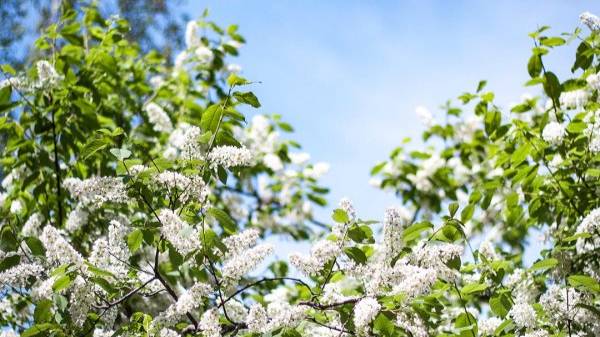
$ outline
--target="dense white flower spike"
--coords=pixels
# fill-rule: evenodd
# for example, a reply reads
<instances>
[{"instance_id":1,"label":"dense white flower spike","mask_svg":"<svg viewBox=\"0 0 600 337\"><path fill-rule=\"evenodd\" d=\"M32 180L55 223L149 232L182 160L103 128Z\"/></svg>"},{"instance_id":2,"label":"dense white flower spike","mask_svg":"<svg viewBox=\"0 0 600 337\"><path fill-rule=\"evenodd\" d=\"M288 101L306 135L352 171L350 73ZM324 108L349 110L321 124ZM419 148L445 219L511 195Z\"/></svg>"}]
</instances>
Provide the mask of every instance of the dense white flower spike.
<instances>
[{"instance_id":1,"label":"dense white flower spike","mask_svg":"<svg viewBox=\"0 0 600 337\"><path fill-rule=\"evenodd\" d=\"M167 328L162 328L157 336L158 337L180 337L181 335L175 331Z\"/></svg>"},{"instance_id":2,"label":"dense white flower spike","mask_svg":"<svg viewBox=\"0 0 600 337\"><path fill-rule=\"evenodd\" d=\"M221 328L219 322L219 313L216 307L208 310L203 313L199 322L198 327L201 330L204 337L221 337Z\"/></svg>"},{"instance_id":3,"label":"dense white flower spike","mask_svg":"<svg viewBox=\"0 0 600 337\"><path fill-rule=\"evenodd\" d=\"M597 74L592 74L587 77L586 80L591 89L596 90L600 90L600 73L595 73Z\"/></svg>"},{"instance_id":4,"label":"dense white flower spike","mask_svg":"<svg viewBox=\"0 0 600 337\"><path fill-rule=\"evenodd\" d=\"M572 91L562 92L559 97L560 105L565 108L570 109L568 108L574 109L583 107L587 102L590 96L590 92L584 89L578 89Z\"/></svg>"},{"instance_id":5,"label":"dense white flower spike","mask_svg":"<svg viewBox=\"0 0 600 337\"><path fill-rule=\"evenodd\" d=\"M23 210L23 205L21 201L19 200L14 200L11 202L10 209L10 213L15 214L20 214Z\"/></svg>"},{"instance_id":6,"label":"dense white flower spike","mask_svg":"<svg viewBox=\"0 0 600 337\"><path fill-rule=\"evenodd\" d=\"M591 252L600 247L600 237L597 232L600 232L600 208L596 208L587 215L581 222L577 228L576 234L581 234L588 233L591 237L587 238L581 237L577 239L576 245L576 249L578 254L583 254Z\"/></svg>"},{"instance_id":7,"label":"dense white flower spike","mask_svg":"<svg viewBox=\"0 0 600 337\"><path fill-rule=\"evenodd\" d=\"M36 66L38 74L38 87L50 87L55 85L62 80L62 76L58 74L53 66L47 61L41 60L36 63Z\"/></svg>"},{"instance_id":8,"label":"dense white flower spike","mask_svg":"<svg viewBox=\"0 0 600 337\"><path fill-rule=\"evenodd\" d=\"M597 31L600 30L600 18L599 18L595 15L589 12L583 12L579 17L582 23L589 27L589 29L593 31Z\"/></svg>"},{"instance_id":9,"label":"dense white flower spike","mask_svg":"<svg viewBox=\"0 0 600 337\"><path fill-rule=\"evenodd\" d=\"M40 233L41 228L44 221L44 217L39 213L34 213L34 214L30 216L23 226L21 230L21 233L25 236L38 236Z\"/></svg>"},{"instance_id":10,"label":"dense white flower spike","mask_svg":"<svg viewBox=\"0 0 600 337\"><path fill-rule=\"evenodd\" d=\"M197 58L200 63L211 63L214 57L214 54L211 49L204 45L205 44L201 44L195 48L194 52Z\"/></svg>"},{"instance_id":11,"label":"dense white flower spike","mask_svg":"<svg viewBox=\"0 0 600 337\"><path fill-rule=\"evenodd\" d=\"M509 311L509 315L513 320L518 327L523 328L532 328L536 326L537 319L535 309L529 304L525 302L520 302L518 298L516 302Z\"/></svg>"},{"instance_id":12,"label":"dense white flower spike","mask_svg":"<svg viewBox=\"0 0 600 337\"><path fill-rule=\"evenodd\" d=\"M66 230L70 232L76 231L86 224L88 220L89 214L84 208L79 205L69 213L67 217L66 226Z\"/></svg>"},{"instance_id":13,"label":"dense white flower spike","mask_svg":"<svg viewBox=\"0 0 600 337\"><path fill-rule=\"evenodd\" d=\"M523 337L550 337L550 334L545 330L538 329L524 334ZM575 336L578 337L582 337L584 336L579 334Z\"/></svg>"},{"instance_id":14,"label":"dense white flower spike","mask_svg":"<svg viewBox=\"0 0 600 337\"><path fill-rule=\"evenodd\" d=\"M248 314L248 311L244 305L240 302L234 299L227 301L224 306L227 312L227 315L235 322L245 322Z\"/></svg>"},{"instance_id":15,"label":"dense white flower spike","mask_svg":"<svg viewBox=\"0 0 600 337\"><path fill-rule=\"evenodd\" d=\"M253 269L257 267L265 258L273 252L273 246L269 244L260 244L255 247L248 249L237 255L233 256L226 260L223 266L222 273L224 278L229 281L236 281Z\"/></svg>"},{"instance_id":16,"label":"dense white flower spike","mask_svg":"<svg viewBox=\"0 0 600 337\"><path fill-rule=\"evenodd\" d=\"M247 324L249 332L258 333L266 333L268 330L268 318L266 310L260 304L256 303L251 306L247 317L245 323Z\"/></svg>"},{"instance_id":17,"label":"dense white flower spike","mask_svg":"<svg viewBox=\"0 0 600 337\"><path fill-rule=\"evenodd\" d=\"M430 337L425 323L419 316L415 315L410 316L405 313L398 314L396 323L398 327L400 327L409 332L410 332L410 336L415 337Z\"/></svg>"},{"instance_id":18,"label":"dense white flower spike","mask_svg":"<svg viewBox=\"0 0 600 337\"><path fill-rule=\"evenodd\" d=\"M353 321L356 328L360 334L367 335L368 325L373 321L380 310L381 306L378 301L374 298L370 297L366 297L357 302L354 308L354 317Z\"/></svg>"},{"instance_id":19,"label":"dense white flower spike","mask_svg":"<svg viewBox=\"0 0 600 337\"><path fill-rule=\"evenodd\" d=\"M8 269L4 271L0 272L0 283L4 286L9 286L17 288L24 287L30 279L39 277L44 272L44 268L40 265L36 263L22 263Z\"/></svg>"},{"instance_id":20,"label":"dense white flower spike","mask_svg":"<svg viewBox=\"0 0 600 337\"><path fill-rule=\"evenodd\" d=\"M242 232L228 237L223 240L223 244L226 246L227 250L225 257L228 258L242 254L243 252L256 244L259 238L259 234L258 230L254 229L247 229Z\"/></svg>"},{"instance_id":21,"label":"dense white flower spike","mask_svg":"<svg viewBox=\"0 0 600 337\"><path fill-rule=\"evenodd\" d=\"M284 328L292 328L298 325L303 318L307 307L301 306L291 305L286 302L272 302L267 307L267 315L271 320L267 326L267 330L270 331L277 329Z\"/></svg>"},{"instance_id":22,"label":"dense white flower spike","mask_svg":"<svg viewBox=\"0 0 600 337\"><path fill-rule=\"evenodd\" d=\"M112 220L109 226L107 238L100 238L95 241L88 261L97 267L110 272L119 278L123 278L126 277L128 272L127 263L131 254L124 238L129 232L126 226L115 220Z\"/></svg>"},{"instance_id":23,"label":"dense white flower spike","mask_svg":"<svg viewBox=\"0 0 600 337\"><path fill-rule=\"evenodd\" d=\"M196 202L201 204L205 203L210 191L200 176L194 176L188 177L176 172L165 170L155 176L154 179L157 183L157 186L168 191L171 197L176 197L178 201L184 204L190 202Z\"/></svg>"},{"instance_id":24,"label":"dense white flower spike","mask_svg":"<svg viewBox=\"0 0 600 337\"><path fill-rule=\"evenodd\" d=\"M539 302L544 310L554 321L569 320L574 318L576 313L579 311L578 306L581 301L581 296L574 288L562 288L555 284L549 286L545 293L540 296Z\"/></svg>"},{"instance_id":25,"label":"dense white flower spike","mask_svg":"<svg viewBox=\"0 0 600 337\"><path fill-rule=\"evenodd\" d=\"M199 307L203 303L203 299L210 295L212 290L209 285L202 283L196 283L179 297L176 303L171 305L162 313L155 320L160 324L167 326L174 324L181 317L187 313Z\"/></svg>"},{"instance_id":26,"label":"dense white flower spike","mask_svg":"<svg viewBox=\"0 0 600 337\"><path fill-rule=\"evenodd\" d=\"M32 299L36 301L46 299L52 296L53 292L53 288L52 288L55 281L55 277L51 277L47 279L37 283L32 290Z\"/></svg>"},{"instance_id":27,"label":"dense white flower spike","mask_svg":"<svg viewBox=\"0 0 600 337\"><path fill-rule=\"evenodd\" d=\"M44 228L40 239L46 250L46 257L49 262L57 265L73 263L80 266L83 262L83 258L68 242L55 227L48 225L44 227Z\"/></svg>"},{"instance_id":28,"label":"dense white flower spike","mask_svg":"<svg viewBox=\"0 0 600 337\"><path fill-rule=\"evenodd\" d=\"M111 330L95 329L93 333L93 337L112 337L115 333L115 332Z\"/></svg>"},{"instance_id":29,"label":"dense white flower spike","mask_svg":"<svg viewBox=\"0 0 600 337\"><path fill-rule=\"evenodd\" d=\"M211 151L208 155L208 160L212 168L216 168L217 166L221 166L227 168L242 166L247 166L251 165L253 158L252 153L248 149L243 147L227 146L218 146L211 150Z\"/></svg>"},{"instance_id":30,"label":"dense white flower spike","mask_svg":"<svg viewBox=\"0 0 600 337\"><path fill-rule=\"evenodd\" d=\"M129 199L126 192L126 187L121 178L113 177L93 177L88 179L83 180L76 178L68 178L64 180L63 185L69 192L72 196L85 205L92 207L97 207L106 202L124 203L128 201Z\"/></svg>"},{"instance_id":31,"label":"dense white flower spike","mask_svg":"<svg viewBox=\"0 0 600 337\"><path fill-rule=\"evenodd\" d=\"M200 43L200 39L198 35L198 25L196 21L189 21L186 26L185 37L186 48L190 49L196 46Z\"/></svg>"},{"instance_id":32,"label":"dense white flower spike","mask_svg":"<svg viewBox=\"0 0 600 337\"><path fill-rule=\"evenodd\" d=\"M392 259L397 255L402 248L402 234L404 229L408 226L411 219L410 215L406 209L401 207L390 207L385 212L383 230L383 253L387 259Z\"/></svg>"},{"instance_id":33,"label":"dense white flower spike","mask_svg":"<svg viewBox=\"0 0 600 337\"><path fill-rule=\"evenodd\" d=\"M178 252L184 256L193 251L201 248L201 243L199 237L199 231L184 221L175 213L169 209L160 209L158 216L162 225L160 229L165 238L176 248Z\"/></svg>"},{"instance_id":34,"label":"dense white flower spike","mask_svg":"<svg viewBox=\"0 0 600 337\"><path fill-rule=\"evenodd\" d=\"M173 126L171 120L167 114L162 107L157 104L153 102L149 102L144 108L145 111L148 117L149 122L153 125L153 129L158 132L170 132L173 130Z\"/></svg>"},{"instance_id":35,"label":"dense white flower spike","mask_svg":"<svg viewBox=\"0 0 600 337\"><path fill-rule=\"evenodd\" d=\"M95 300L93 289L93 283L89 282L85 280L81 276L77 276L73 283L71 295L73 299L70 303L69 311L72 319L75 324L81 326L85 321L87 317L87 314Z\"/></svg>"},{"instance_id":36,"label":"dense white flower spike","mask_svg":"<svg viewBox=\"0 0 600 337\"><path fill-rule=\"evenodd\" d=\"M549 122L544 128L542 134L542 138L547 142L551 144L556 145L560 144L566 134L566 130L564 126L557 122Z\"/></svg>"},{"instance_id":37,"label":"dense white flower spike","mask_svg":"<svg viewBox=\"0 0 600 337\"><path fill-rule=\"evenodd\" d=\"M311 249L310 256L305 256L298 253L292 253L289 258L291 264L295 266L300 271L306 275L309 276L317 274L325 265L327 263L334 259L337 255L341 253L341 248L338 243L328 240L320 240Z\"/></svg>"},{"instance_id":38,"label":"dense white flower spike","mask_svg":"<svg viewBox=\"0 0 600 337\"><path fill-rule=\"evenodd\" d=\"M503 322L501 318L495 317L492 317L488 318L482 319L478 321L478 327L480 332L482 336L493 335L494 335L495 331L500 325Z\"/></svg>"}]
</instances>

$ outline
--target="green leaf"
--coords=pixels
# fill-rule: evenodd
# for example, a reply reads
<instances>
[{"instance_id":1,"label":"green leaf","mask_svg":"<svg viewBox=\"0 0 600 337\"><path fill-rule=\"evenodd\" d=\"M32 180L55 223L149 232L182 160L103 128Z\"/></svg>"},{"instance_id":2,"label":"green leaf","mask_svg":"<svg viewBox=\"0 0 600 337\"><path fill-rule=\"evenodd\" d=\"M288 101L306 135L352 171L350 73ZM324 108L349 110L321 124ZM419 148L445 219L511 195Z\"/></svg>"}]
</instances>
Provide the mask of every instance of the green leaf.
<instances>
[{"instance_id":1,"label":"green leaf","mask_svg":"<svg viewBox=\"0 0 600 337\"><path fill-rule=\"evenodd\" d=\"M511 156L511 161L514 166L518 166L520 164L524 161L525 161L531 150L531 146L529 143L525 143L520 146Z\"/></svg>"},{"instance_id":2,"label":"green leaf","mask_svg":"<svg viewBox=\"0 0 600 337\"><path fill-rule=\"evenodd\" d=\"M600 284L593 278L589 276L583 275L572 275L568 277L568 281L571 286L576 287L583 286L581 287L587 288L587 289L597 293L600 292Z\"/></svg>"},{"instance_id":3,"label":"green leaf","mask_svg":"<svg viewBox=\"0 0 600 337\"><path fill-rule=\"evenodd\" d=\"M116 148L112 148L111 150L110 148L110 153L114 155L119 161L123 161L125 159L129 158L130 154L131 156L131 151L127 150L129 149L121 148L122 149Z\"/></svg>"},{"instance_id":4,"label":"green leaf","mask_svg":"<svg viewBox=\"0 0 600 337\"><path fill-rule=\"evenodd\" d=\"M344 248L344 251L348 257L349 257L356 262L360 264L365 264L367 260L366 254L360 249L357 247L346 247L348 248Z\"/></svg>"},{"instance_id":5,"label":"green leaf","mask_svg":"<svg viewBox=\"0 0 600 337\"><path fill-rule=\"evenodd\" d=\"M224 211L220 209L216 208L213 207L208 210L207 213L216 219L227 233L233 233L237 230L237 226L234 220Z\"/></svg>"},{"instance_id":6,"label":"green leaf","mask_svg":"<svg viewBox=\"0 0 600 337\"><path fill-rule=\"evenodd\" d=\"M564 44L565 44L565 40L559 37L549 37L551 38L540 39L542 45L551 47L560 46Z\"/></svg>"},{"instance_id":7,"label":"green leaf","mask_svg":"<svg viewBox=\"0 0 600 337\"><path fill-rule=\"evenodd\" d=\"M542 70L542 65L541 56L539 55L532 55L529 60L527 65L527 69L529 74L532 78L536 78L537 77L541 74Z\"/></svg>"},{"instance_id":8,"label":"green leaf","mask_svg":"<svg viewBox=\"0 0 600 337\"><path fill-rule=\"evenodd\" d=\"M34 312L34 321L37 323L43 323L49 321L52 316L51 307L52 309L53 302L48 299L44 299L46 300L42 300L37 303Z\"/></svg>"},{"instance_id":9,"label":"green leaf","mask_svg":"<svg viewBox=\"0 0 600 337\"><path fill-rule=\"evenodd\" d=\"M21 335L21 337L30 337L39 335L43 333L46 335L45 332L51 329L56 327L56 325L55 324L47 323L43 323L41 324L36 324L25 330Z\"/></svg>"},{"instance_id":10,"label":"green leaf","mask_svg":"<svg viewBox=\"0 0 600 337\"><path fill-rule=\"evenodd\" d=\"M205 132L209 131L214 134L217 130L218 125L222 115L222 110L220 104L213 104L206 108L206 110L202 113L201 118L200 125L201 129Z\"/></svg>"},{"instance_id":11,"label":"green leaf","mask_svg":"<svg viewBox=\"0 0 600 337\"><path fill-rule=\"evenodd\" d=\"M550 72L546 72L544 76L544 90L548 96L552 99L557 105L559 101L559 97L561 93L561 88L560 83L557 77L554 73Z\"/></svg>"},{"instance_id":12,"label":"green leaf","mask_svg":"<svg viewBox=\"0 0 600 337\"><path fill-rule=\"evenodd\" d=\"M333 220L338 223L346 223L350 220L346 212L342 209L336 209L333 211L332 218Z\"/></svg>"},{"instance_id":13,"label":"green leaf","mask_svg":"<svg viewBox=\"0 0 600 337\"><path fill-rule=\"evenodd\" d=\"M247 104L255 108L259 108L261 105L257 97L251 92L234 92L233 95L238 101L242 103Z\"/></svg>"},{"instance_id":14,"label":"green leaf","mask_svg":"<svg viewBox=\"0 0 600 337\"><path fill-rule=\"evenodd\" d=\"M458 203L454 202L448 205L448 210L451 217L454 217L459 207Z\"/></svg>"},{"instance_id":15,"label":"green leaf","mask_svg":"<svg viewBox=\"0 0 600 337\"><path fill-rule=\"evenodd\" d=\"M409 242L416 239L420 237L422 232L426 230L430 229L434 227L433 224L427 221L422 221L424 222L419 222L412 225L405 229L402 234L404 243L405 242Z\"/></svg>"},{"instance_id":16,"label":"green leaf","mask_svg":"<svg viewBox=\"0 0 600 337\"><path fill-rule=\"evenodd\" d=\"M374 321L373 326L374 331L385 337L389 337L394 336L394 331L396 330L395 326L391 320L387 316L384 312L380 312Z\"/></svg>"},{"instance_id":17,"label":"green leaf","mask_svg":"<svg viewBox=\"0 0 600 337\"><path fill-rule=\"evenodd\" d=\"M506 295L502 294L501 295L497 295L490 298L489 302L490 308L494 314L495 314L500 317L505 318L508 313L511 307L511 303L509 298Z\"/></svg>"},{"instance_id":18,"label":"green leaf","mask_svg":"<svg viewBox=\"0 0 600 337\"><path fill-rule=\"evenodd\" d=\"M55 280L52 287L53 291L56 293L60 292L60 291L69 287L72 281L70 277L67 275L62 275Z\"/></svg>"},{"instance_id":19,"label":"green leaf","mask_svg":"<svg viewBox=\"0 0 600 337\"><path fill-rule=\"evenodd\" d=\"M97 152L107 147L110 143L109 139L105 137L98 137L90 140L85 144L81 152L81 157L85 160Z\"/></svg>"},{"instance_id":20,"label":"green leaf","mask_svg":"<svg viewBox=\"0 0 600 337\"><path fill-rule=\"evenodd\" d=\"M531 270L532 271L544 270L552 268L558 264L558 260L554 258L548 258L537 262L532 265Z\"/></svg>"},{"instance_id":21,"label":"green leaf","mask_svg":"<svg viewBox=\"0 0 600 337\"><path fill-rule=\"evenodd\" d=\"M462 210L461 215L461 222L465 223L471 219L475 208L473 204L469 204Z\"/></svg>"},{"instance_id":22,"label":"green leaf","mask_svg":"<svg viewBox=\"0 0 600 337\"><path fill-rule=\"evenodd\" d=\"M487 285L482 283L470 283L472 284L468 284L463 287L462 286L461 292L463 295L467 295L481 292L487 289Z\"/></svg>"},{"instance_id":23,"label":"green leaf","mask_svg":"<svg viewBox=\"0 0 600 337\"><path fill-rule=\"evenodd\" d=\"M228 85L234 87L232 86L237 86L249 84L250 82L246 79L234 73L232 73L228 76L227 81Z\"/></svg>"},{"instance_id":24,"label":"green leaf","mask_svg":"<svg viewBox=\"0 0 600 337\"><path fill-rule=\"evenodd\" d=\"M42 243L38 238L32 237L28 237L24 239L26 243L29 248L34 255L39 256L45 255L46 250L45 249Z\"/></svg>"},{"instance_id":25,"label":"green leaf","mask_svg":"<svg viewBox=\"0 0 600 337\"><path fill-rule=\"evenodd\" d=\"M143 241L143 234L141 230L140 229L136 229L129 234L127 238L127 244L131 252L135 252L136 251L140 248Z\"/></svg>"}]
</instances>

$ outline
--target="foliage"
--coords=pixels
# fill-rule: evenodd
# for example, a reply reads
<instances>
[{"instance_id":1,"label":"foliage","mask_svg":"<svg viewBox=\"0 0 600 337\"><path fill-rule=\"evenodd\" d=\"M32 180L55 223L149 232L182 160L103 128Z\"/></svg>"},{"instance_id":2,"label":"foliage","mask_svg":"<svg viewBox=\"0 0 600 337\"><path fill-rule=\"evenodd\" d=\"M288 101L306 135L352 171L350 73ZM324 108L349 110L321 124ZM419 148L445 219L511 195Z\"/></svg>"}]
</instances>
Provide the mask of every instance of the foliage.
<instances>
[{"instance_id":1,"label":"foliage","mask_svg":"<svg viewBox=\"0 0 600 337\"><path fill-rule=\"evenodd\" d=\"M312 163L296 142L279 137L293 129L278 116L255 115L248 124L244 112L260 107L260 101L250 90L253 83L240 75L239 66L228 63L244 42L235 25L223 28L203 17L186 25L185 47L172 65L156 51L142 53L139 46L124 38L130 28L126 19L104 19L92 5L75 10L64 8L62 17L34 43L43 58L22 74L5 65L0 93L0 129L6 140L0 163L7 173L0 194L0 279L4 287L0 318L4 335L43 336L303 336L594 336L598 335L600 212L598 203L600 135L598 107L600 19L584 12L581 19L593 31L587 37L580 29L560 37L546 37L546 26L531 34L535 46L528 64L529 85L540 86L547 98L527 97L507 113L494 103L494 96L481 81L476 91L458 97L464 107L446 106L447 122L439 125L425 109L418 109L428 126L423 136L432 145L425 150L408 152L401 146L373 170L382 188L393 190L407 206L387 209L381 226L360 218L349 200L342 200L327 225L313 218L312 207L325 205L327 189L320 186L317 179L328 170L326 163ZM579 45L572 71L577 77L562 81L543 64L551 49L576 41ZM293 253L288 260L266 260L274 248L261 240L275 235L314 241L308 254ZM535 229L544 233L546 247L537 261L528 267L522 257ZM474 115L466 116L463 110L473 107Z\"/></svg>"}]
</instances>

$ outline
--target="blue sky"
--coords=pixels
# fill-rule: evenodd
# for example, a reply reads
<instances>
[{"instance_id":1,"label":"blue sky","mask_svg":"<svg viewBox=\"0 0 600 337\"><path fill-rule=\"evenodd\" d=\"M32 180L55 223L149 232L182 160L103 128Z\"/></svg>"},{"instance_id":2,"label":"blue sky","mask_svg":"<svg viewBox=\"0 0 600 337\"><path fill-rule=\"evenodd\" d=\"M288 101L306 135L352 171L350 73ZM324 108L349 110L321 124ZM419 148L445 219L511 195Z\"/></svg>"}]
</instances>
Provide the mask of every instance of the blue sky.
<instances>
[{"instance_id":1,"label":"blue sky","mask_svg":"<svg viewBox=\"0 0 600 337\"><path fill-rule=\"evenodd\" d=\"M212 19L222 25L237 23L247 41L238 60L246 77L263 83L253 87L263 106L259 112L282 114L296 129L294 136L316 160L328 161L332 168L323 183L331 188L330 201L333 206L343 196L351 197L363 218L380 219L386 207L398 202L395 197L368 186L369 170L377 162L387 157L388 153L406 137L418 140L422 127L414 113L415 106L424 105L433 112L449 98L454 98L466 90L474 90L479 80L488 80L488 89L495 91L498 103L506 107L526 92L537 94L536 88L523 88L522 84L528 79L526 64L533 44L527 34L542 25L551 25L553 33L572 31L579 25L578 15L585 10L600 14L600 1L288 1L216 0L212 1L189 1L183 10L192 17L199 16L204 8L208 8ZM568 75L574 51L573 47L560 49L544 61L560 75ZM328 219L329 209L319 213Z\"/></svg>"}]
</instances>

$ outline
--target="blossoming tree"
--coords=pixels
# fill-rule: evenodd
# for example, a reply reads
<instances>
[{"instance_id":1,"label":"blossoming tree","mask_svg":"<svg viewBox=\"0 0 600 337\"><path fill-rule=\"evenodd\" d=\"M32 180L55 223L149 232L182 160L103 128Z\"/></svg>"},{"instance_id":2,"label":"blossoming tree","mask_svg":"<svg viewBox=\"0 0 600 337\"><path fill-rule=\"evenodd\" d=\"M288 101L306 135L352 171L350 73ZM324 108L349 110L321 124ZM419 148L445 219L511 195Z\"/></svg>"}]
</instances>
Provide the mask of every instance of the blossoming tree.
<instances>
[{"instance_id":1,"label":"blossoming tree","mask_svg":"<svg viewBox=\"0 0 600 337\"><path fill-rule=\"evenodd\" d=\"M482 81L475 92L460 95L461 108L448 105L446 122L440 125L425 108L418 109L428 127L423 136L433 144L425 150L409 152L400 147L373 169L376 185L396 193L405 206L388 208L381 222L361 220L349 199L341 201L327 222L314 218L312 208L325 205L326 189L317 182L328 167L323 163L312 163L299 144L280 135L293 129L278 116L257 115L247 122L242 107L260 108L260 100L249 90L253 83L239 75L240 67L229 62L244 42L235 25L224 29L204 17L187 25L184 51L177 56L173 68L157 51L142 55L137 46L122 39L129 26L122 18L103 19L92 5L78 11L65 7L60 21L50 27L34 44L45 57L23 74L3 65L0 95L1 165L4 175L0 197L0 280L2 287L0 322L2 336L462 336L590 337L600 335L600 210L599 206L600 116L598 112L600 19L586 12L580 18L592 33L578 29L561 37L546 36L546 26L531 34L535 46L527 67L532 79L526 84L543 88L544 97L526 97L508 111L502 111ZM578 42L572 79L560 81L544 64L544 58L553 48ZM292 254L283 262L267 258L274 248L263 239L274 234L314 242L309 252ZM542 232L547 244L534 264L526 265L523 256L535 229Z\"/></svg>"}]
</instances>

